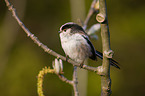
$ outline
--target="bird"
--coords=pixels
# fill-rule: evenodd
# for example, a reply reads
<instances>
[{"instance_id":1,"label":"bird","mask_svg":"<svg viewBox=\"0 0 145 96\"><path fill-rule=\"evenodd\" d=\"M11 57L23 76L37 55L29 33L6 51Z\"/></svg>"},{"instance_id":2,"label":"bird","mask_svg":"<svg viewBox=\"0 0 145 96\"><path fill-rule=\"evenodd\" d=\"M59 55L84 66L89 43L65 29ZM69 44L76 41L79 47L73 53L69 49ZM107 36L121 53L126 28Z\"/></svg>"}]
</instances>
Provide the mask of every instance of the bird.
<instances>
[{"instance_id":1,"label":"bird","mask_svg":"<svg viewBox=\"0 0 145 96\"><path fill-rule=\"evenodd\" d=\"M72 22L69 22L64 24L60 27L59 34L62 48L64 51L67 59L68 57L70 58L81 65L82 67L83 65L85 60L89 58L93 60L97 61L97 57L100 57L98 58L103 59L103 54L100 52L96 50L95 49L93 45L89 39L89 37L85 31L81 26L77 24ZM119 69L120 69L120 67L118 63L119 62L117 62L111 58L109 58L109 61L110 65L111 65Z\"/></svg>"}]
</instances>

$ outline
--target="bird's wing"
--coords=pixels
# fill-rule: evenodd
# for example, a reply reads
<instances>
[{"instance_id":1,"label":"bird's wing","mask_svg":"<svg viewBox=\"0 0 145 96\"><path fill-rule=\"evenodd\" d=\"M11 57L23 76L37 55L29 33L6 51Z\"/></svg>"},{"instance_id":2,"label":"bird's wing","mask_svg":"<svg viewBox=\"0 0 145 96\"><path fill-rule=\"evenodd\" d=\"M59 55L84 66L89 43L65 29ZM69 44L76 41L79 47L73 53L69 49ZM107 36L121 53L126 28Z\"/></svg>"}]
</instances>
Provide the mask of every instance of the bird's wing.
<instances>
[{"instance_id":1,"label":"bird's wing","mask_svg":"<svg viewBox=\"0 0 145 96\"><path fill-rule=\"evenodd\" d=\"M93 60L97 60L96 55L95 49L88 37L87 35L82 35L85 40L86 40L89 45L90 45L92 54L89 58Z\"/></svg>"}]
</instances>

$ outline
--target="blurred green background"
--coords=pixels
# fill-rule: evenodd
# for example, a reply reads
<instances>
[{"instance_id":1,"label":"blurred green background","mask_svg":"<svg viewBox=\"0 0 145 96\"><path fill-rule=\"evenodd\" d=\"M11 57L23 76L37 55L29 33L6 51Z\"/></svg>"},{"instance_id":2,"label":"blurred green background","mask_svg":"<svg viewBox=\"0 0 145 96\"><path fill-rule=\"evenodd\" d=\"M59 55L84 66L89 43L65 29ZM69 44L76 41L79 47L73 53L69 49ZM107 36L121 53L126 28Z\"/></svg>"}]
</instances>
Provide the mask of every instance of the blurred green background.
<instances>
[{"instance_id":1,"label":"blurred green background","mask_svg":"<svg viewBox=\"0 0 145 96\"><path fill-rule=\"evenodd\" d=\"M115 53L114 58L119 62L121 66L121 71L111 66L112 92L112 96L144 96L145 94L145 58L145 2L142 0L107 0L107 6L109 26L110 31L111 47ZM11 14L7 9L4 0L0 0L0 92L1 96L37 96L37 75L40 70L46 66L51 66L54 57L46 53L39 47L29 38L26 35L23 30L19 27L17 23L13 18ZM40 41L47 45L50 48L59 53L65 55L61 47L58 33L59 27L66 22L75 21L75 23L79 17L83 22L91 4L92 0L78 0L73 2L73 0L22 0L10 0L16 9L17 13L20 18L24 23L28 29L38 37ZM63 82L54 74L47 74L44 79L44 94L47 96L72 96L72 87L69 85ZM99 76L92 72L88 72L87 86L87 90L86 92L87 96L96 96L100 95L101 88L100 85L100 76ZM65 62L64 63L64 75L69 79L71 79L73 66ZM101 42L100 33L96 33L99 37L98 41L91 40L95 47L97 49L101 51ZM97 66L101 64L101 61L98 61L98 63L88 60L90 66ZM95 16L94 14L89 22L89 26L96 23ZM81 82L83 83L83 79Z\"/></svg>"}]
</instances>

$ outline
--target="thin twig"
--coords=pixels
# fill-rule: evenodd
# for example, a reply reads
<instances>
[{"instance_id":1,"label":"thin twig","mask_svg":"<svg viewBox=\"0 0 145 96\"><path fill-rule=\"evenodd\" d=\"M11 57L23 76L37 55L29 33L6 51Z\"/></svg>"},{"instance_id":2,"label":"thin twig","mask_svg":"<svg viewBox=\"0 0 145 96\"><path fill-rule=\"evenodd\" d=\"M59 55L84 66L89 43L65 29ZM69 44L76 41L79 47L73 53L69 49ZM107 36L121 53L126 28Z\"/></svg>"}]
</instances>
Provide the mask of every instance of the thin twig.
<instances>
[{"instance_id":1,"label":"thin twig","mask_svg":"<svg viewBox=\"0 0 145 96\"><path fill-rule=\"evenodd\" d=\"M48 48L47 46L40 42L38 38L27 29L23 23L19 18L16 13L15 8L14 10L13 4L12 6L8 0L5 0L6 4L8 8L12 13L12 17L13 15L14 19L16 19L16 20L21 27L27 35L27 36L31 38L34 42L35 43L39 46L46 52L49 54L59 58L65 61L66 59L67 58L63 56ZM88 69L86 70L92 71L97 73L98 69L97 67L93 67L85 65L82 66L83 69ZM80 66L80 64L79 64L74 61L70 59L69 59L66 61L70 63L74 65L73 66L81 67Z\"/></svg>"},{"instance_id":2,"label":"thin twig","mask_svg":"<svg viewBox=\"0 0 145 96\"><path fill-rule=\"evenodd\" d=\"M73 83L73 81L69 80L61 74L58 74L59 78L63 81L67 83L72 85Z\"/></svg>"}]
</instances>

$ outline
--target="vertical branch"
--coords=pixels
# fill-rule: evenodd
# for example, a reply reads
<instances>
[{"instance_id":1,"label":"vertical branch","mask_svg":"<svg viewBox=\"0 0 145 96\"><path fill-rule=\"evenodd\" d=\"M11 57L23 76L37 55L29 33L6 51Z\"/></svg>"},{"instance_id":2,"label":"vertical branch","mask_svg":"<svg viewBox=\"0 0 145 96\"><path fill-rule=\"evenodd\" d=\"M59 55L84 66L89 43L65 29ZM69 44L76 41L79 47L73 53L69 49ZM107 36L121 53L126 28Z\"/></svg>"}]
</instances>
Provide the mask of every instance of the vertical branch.
<instances>
[{"instance_id":1,"label":"vertical branch","mask_svg":"<svg viewBox=\"0 0 145 96\"><path fill-rule=\"evenodd\" d=\"M77 77L77 66L74 66L73 77L73 86L74 92L74 96L79 96L79 94L77 84L78 84Z\"/></svg>"},{"instance_id":2,"label":"vertical branch","mask_svg":"<svg viewBox=\"0 0 145 96\"><path fill-rule=\"evenodd\" d=\"M108 52L112 52L110 50L110 39L109 30L107 16L106 0L99 0L100 12L96 17L97 21L101 23L101 35L102 39L103 55L102 70L102 71L104 75L102 76L101 77L101 96L110 96L111 92L111 85L110 70L110 66L108 57L110 56L107 56L111 54L111 55L113 54ZM107 53L109 54L106 54Z\"/></svg>"}]
</instances>

